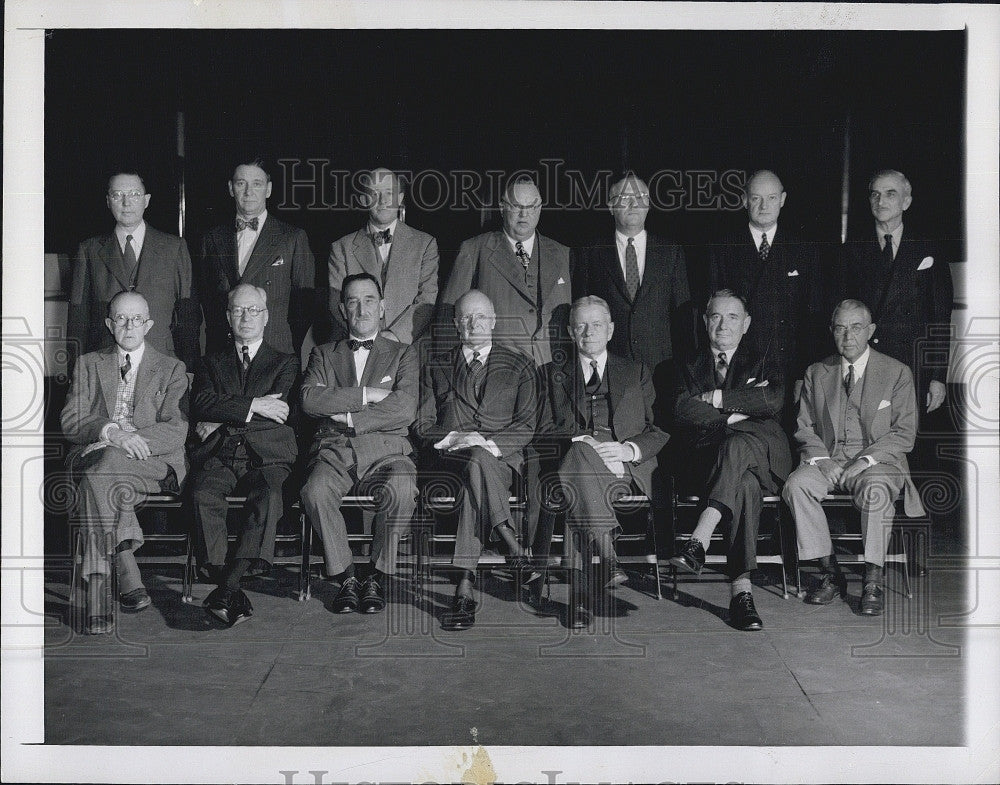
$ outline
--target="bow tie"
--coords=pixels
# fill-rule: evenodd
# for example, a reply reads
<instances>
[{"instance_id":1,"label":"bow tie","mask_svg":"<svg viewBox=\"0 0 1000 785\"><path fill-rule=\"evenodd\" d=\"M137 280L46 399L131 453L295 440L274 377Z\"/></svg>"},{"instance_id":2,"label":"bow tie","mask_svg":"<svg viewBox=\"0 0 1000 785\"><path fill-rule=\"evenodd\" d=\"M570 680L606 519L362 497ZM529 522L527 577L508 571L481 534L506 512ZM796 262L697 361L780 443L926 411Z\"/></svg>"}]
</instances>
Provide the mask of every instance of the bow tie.
<instances>
[{"instance_id":1,"label":"bow tie","mask_svg":"<svg viewBox=\"0 0 1000 785\"><path fill-rule=\"evenodd\" d=\"M388 228L381 231L374 231L369 234L372 240L377 247L386 244L390 244L392 240L391 236L391 232Z\"/></svg>"},{"instance_id":2,"label":"bow tie","mask_svg":"<svg viewBox=\"0 0 1000 785\"><path fill-rule=\"evenodd\" d=\"M255 217L247 220L237 217L235 220L235 225L237 233L245 228L249 228L255 232L258 230L259 222L259 217Z\"/></svg>"},{"instance_id":3,"label":"bow tie","mask_svg":"<svg viewBox=\"0 0 1000 785\"><path fill-rule=\"evenodd\" d=\"M349 339L349 346L352 352L355 352L362 348L371 351L374 341L373 339L363 340Z\"/></svg>"}]
</instances>

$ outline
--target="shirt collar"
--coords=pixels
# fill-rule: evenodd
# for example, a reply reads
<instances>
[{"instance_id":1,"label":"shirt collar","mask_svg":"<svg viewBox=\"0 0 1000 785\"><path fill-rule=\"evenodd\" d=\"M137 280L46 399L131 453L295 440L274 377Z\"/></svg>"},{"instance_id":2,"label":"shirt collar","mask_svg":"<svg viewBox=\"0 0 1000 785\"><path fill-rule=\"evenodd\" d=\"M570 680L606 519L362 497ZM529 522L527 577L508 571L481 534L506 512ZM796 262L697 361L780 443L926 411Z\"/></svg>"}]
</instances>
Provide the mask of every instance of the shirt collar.
<instances>
[{"instance_id":1,"label":"shirt collar","mask_svg":"<svg viewBox=\"0 0 1000 785\"><path fill-rule=\"evenodd\" d=\"M596 360L598 372L603 380L605 374L605 370L608 359L608 353L605 349L601 354L594 358L589 358L578 352L578 358L581 368L584 373L584 381L589 378L591 371L591 362Z\"/></svg>"},{"instance_id":2,"label":"shirt collar","mask_svg":"<svg viewBox=\"0 0 1000 785\"><path fill-rule=\"evenodd\" d=\"M894 255L898 251L903 233L903 225L902 223L892 232ZM880 249L884 249L884 237L886 233L878 231L876 226L876 238Z\"/></svg>"},{"instance_id":3,"label":"shirt collar","mask_svg":"<svg viewBox=\"0 0 1000 785\"><path fill-rule=\"evenodd\" d=\"M388 230L390 233L390 245L395 236L398 220L398 219L392 221L390 225L384 229L376 229L369 220L367 226L367 232L369 235Z\"/></svg>"},{"instance_id":4,"label":"shirt collar","mask_svg":"<svg viewBox=\"0 0 1000 785\"><path fill-rule=\"evenodd\" d=\"M508 242L511 248L511 250L516 252L516 243L521 242L526 252L528 253L529 257L533 257L533 249L537 233L533 233L531 237L523 241L519 241L513 238L504 231L504 235Z\"/></svg>"},{"instance_id":5,"label":"shirt collar","mask_svg":"<svg viewBox=\"0 0 1000 785\"><path fill-rule=\"evenodd\" d=\"M643 228L633 239L637 255L640 257L644 257L647 241L647 231ZM620 254L624 255L629 238L616 229L615 234L616 243Z\"/></svg>"},{"instance_id":6,"label":"shirt collar","mask_svg":"<svg viewBox=\"0 0 1000 785\"><path fill-rule=\"evenodd\" d=\"M731 365L733 356L737 350L738 346L728 350L720 350L710 346L709 349L714 363L717 362L720 351L725 354L727 365Z\"/></svg>"},{"instance_id":7,"label":"shirt collar","mask_svg":"<svg viewBox=\"0 0 1000 785\"><path fill-rule=\"evenodd\" d=\"M137 349L127 352L120 347L116 345L118 356L118 362L119 366L123 365L125 361L125 355L128 354L132 369L136 369L141 362L144 355L145 345L144 340Z\"/></svg>"},{"instance_id":8,"label":"shirt collar","mask_svg":"<svg viewBox=\"0 0 1000 785\"><path fill-rule=\"evenodd\" d=\"M754 241L755 245L759 250L763 234L765 234L764 230L759 229L750 223L748 226ZM773 245L774 239L777 233L777 223L765 232L767 233L769 246Z\"/></svg>"},{"instance_id":9,"label":"shirt collar","mask_svg":"<svg viewBox=\"0 0 1000 785\"><path fill-rule=\"evenodd\" d=\"M855 380L859 379L864 375L870 356L870 347L867 347L861 356L856 359L853 363L848 362L845 358L841 357L841 370L842 376L846 376L847 372L848 366L853 364L855 371Z\"/></svg>"},{"instance_id":10,"label":"shirt collar","mask_svg":"<svg viewBox=\"0 0 1000 785\"><path fill-rule=\"evenodd\" d=\"M462 346L462 350L465 361L468 363L472 362L473 352L476 351L479 353L479 358L481 362L485 363L492 349L492 342L475 350L464 345Z\"/></svg>"},{"instance_id":11,"label":"shirt collar","mask_svg":"<svg viewBox=\"0 0 1000 785\"><path fill-rule=\"evenodd\" d=\"M130 231L116 224L115 229L115 234L120 247L124 248L127 236L131 234L133 241L133 247L137 249L142 247L146 231L146 224L144 220L134 229Z\"/></svg>"},{"instance_id":12,"label":"shirt collar","mask_svg":"<svg viewBox=\"0 0 1000 785\"><path fill-rule=\"evenodd\" d=\"M242 348L245 344L248 348L248 352L251 360L253 360L263 341L262 337L253 342L245 343L241 341L236 341L235 346L237 356L242 360Z\"/></svg>"},{"instance_id":13,"label":"shirt collar","mask_svg":"<svg viewBox=\"0 0 1000 785\"><path fill-rule=\"evenodd\" d=\"M257 216L258 223L257 234L261 231L268 214L265 207L265 210ZM236 218L242 218L242 216L237 213ZM241 231L246 231L248 227L246 227ZM252 219L243 219L246 220L253 220Z\"/></svg>"},{"instance_id":14,"label":"shirt collar","mask_svg":"<svg viewBox=\"0 0 1000 785\"><path fill-rule=\"evenodd\" d=\"M374 340L378 336L380 331L376 330L374 333L369 336L365 337L360 337L352 333L349 333L349 339L352 340L362 341L369 340Z\"/></svg>"}]
</instances>

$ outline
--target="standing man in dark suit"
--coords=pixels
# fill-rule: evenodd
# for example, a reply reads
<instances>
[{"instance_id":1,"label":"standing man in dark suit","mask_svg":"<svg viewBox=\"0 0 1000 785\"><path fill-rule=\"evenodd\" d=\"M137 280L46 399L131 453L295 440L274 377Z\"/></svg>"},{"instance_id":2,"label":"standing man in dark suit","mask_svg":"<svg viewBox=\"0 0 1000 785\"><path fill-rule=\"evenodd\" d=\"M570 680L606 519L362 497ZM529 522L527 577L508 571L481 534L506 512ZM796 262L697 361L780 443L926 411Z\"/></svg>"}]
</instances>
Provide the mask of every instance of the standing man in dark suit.
<instances>
[{"instance_id":1,"label":"standing man in dark suit","mask_svg":"<svg viewBox=\"0 0 1000 785\"><path fill-rule=\"evenodd\" d=\"M904 174L894 170L881 170L868 182L869 202L875 222L875 237L844 244L842 267L844 296L860 300L868 305L878 329L871 343L880 351L907 365L912 371L916 386L918 404L929 414L945 402L949 351L948 333L953 303L953 286L948 260L941 255L935 243L920 239L909 228L904 231L903 216L912 203L912 186ZM943 337L929 341L931 329L943 333Z\"/></svg>"},{"instance_id":2,"label":"standing man in dark suit","mask_svg":"<svg viewBox=\"0 0 1000 785\"><path fill-rule=\"evenodd\" d=\"M189 386L183 363L144 343L153 325L145 298L137 292L122 292L111 299L105 325L114 337L114 347L81 355L75 366L71 388L60 417L64 437L75 446L66 458L67 466L79 482L81 500L80 523L83 529L83 561L81 573L87 584L86 631L91 634L110 633L114 627L114 615L107 595L112 564L117 578L121 609L140 612L152 602L143 584L134 553L143 543L143 535L133 507L146 494L178 490L186 474L184 442L188 427L180 403Z\"/></svg>"},{"instance_id":3,"label":"standing man in dark suit","mask_svg":"<svg viewBox=\"0 0 1000 785\"><path fill-rule=\"evenodd\" d=\"M567 561L574 574L569 625L576 628L588 626L596 586L612 587L625 581L625 574L618 568L612 534L618 525L612 502L616 497L637 491L651 496L654 460L669 438L653 422L652 408L654 396L651 374L644 364L608 353L607 347L616 329L607 303L597 296L587 296L574 301L570 315L570 331L577 349L568 358L545 365L546 438L557 439L562 457L558 472L563 498L572 500L567 509ZM595 582L590 575L593 554L600 557L603 577Z\"/></svg>"},{"instance_id":4,"label":"standing man in dark suit","mask_svg":"<svg viewBox=\"0 0 1000 785\"><path fill-rule=\"evenodd\" d=\"M846 582L837 563L822 502L825 495L837 489L850 493L861 512L865 570L860 609L861 615L880 615L884 609L883 567L898 494L903 489L905 514L913 518L924 514L919 495L911 479L906 456L913 448L916 432L916 400L912 375L907 365L870 348L869 343L876 331L869 308L860 300L847 299L838 304L830 322L837 353L808 367L804 382L795 437L800 449L801 463L789 477L781 494L794 515L800 559L819 561L820 581L805 596L806 603L825 605L846 594Z\"/></svg>"},{"instance_id":5,"label":"standing man in dark suit","mask_svg":"<svg viewBox=\"0 0 1000 785\"><path fill-rule=\"evenodd\" d=\"M249 284L239 284L229 292L227 315L235 343L223 351L203 357L196 366L192 399L192 417L200 443L188 453L196 466L189 481L196 522L204 543L209 573L217 578L218 586L203 603L207 612L232 626L252 616L252 606L240 587L240 580L254 565L267 570L273 560L276 528L283 511L283 487L296 457L296 438L288 420L300 363L295 356L274 350L262 339L268 319L266 291ZM247 501L234 555L227 560L228 538L226 496L240 489L247 494Z\"/></svg>"},{"instance_id":6,"label":"standing man in dark suit","mask_svg":"<svg viewBox=\"0 0 1000 785\"><path fill-rule=\"evenodd\" d=\"M476 605L473 595L475 571L485 543L503 542L510 553L510 566L516 570L528 567L524 549L518 542L509 502L512 481L523 471L525 446L531 441L539 418L537 411L537 372L529 356L493 342L493 332L497 319L492 303L482 291L470 290L455 303L455 322L462 344L449 352L432 357L422 370L419 407L414 430L426 452L436 456L436 463L454 478L460 506L453 565L461 571L452 609L443 621L447 629L465 629L474 625Z\"/></svg>"},{"instance_id":7,"label":"standing man in dark suit","mask_svg":"<svg viewBox=\"0 0 1000 785\"><path fill-rule=\"evenodd\" d=\"M762 630L763 624L753 602L751 573L756 567L756 544L763 494L776 494L792 468L788 440L778 420L786 396L780 366L759 356L744 338L752 323L744 299L729 289L716 291L707 303L705 316L710 348L684 367L679 375L674 410L675 436L683 445L684 462L675 467L683 481L693 482L708 499L691 538L671 562L674 566L696 573L701 571L713 532L720 523L728 524L727 572L731 581L730 615L733 626L744 631Z\"/></svg>"},{"instance_id":8,"label":"standing man in dark suit","mask_svg":"<svg viewBox=\"0 0 1000 785\"><path fill-rule=\"evenodd\" d=\"M779 231L778 220L787 196L780 179L770 170L759 170L747 180L743 200L749 222L710 247L710 291L728 288L743 296L753 310L752 324L744 340L757 356L774 362L786 381L786 400L783 407L784 423L791 426L795 416L794 410L805 370L829 338L816 326L822 322L822 286L814 247L798 241L783 223Z\"/></svg>"},{"instance_id":9,"label":"standing man in dark suit","mask_svg":"<svg viewBox=\"0 0 1000 785\"><path fill-rule=\"evenodd\" d=\"M120 291L139 290L147 300L152 325L145 341L160 352L178 357L190 368L199 355L200 307L192 297L192 273L190 256L184 239L155 230L144 221L143 215L151 200L140 174L123 170L112 175L108 182L107 205L115 219L113 232L88 239L79 246L73 265L67 331L73 357L114 345L113 337L105 326L109 302Z\"/></svg>"},{"instance_id":10,"label":"standing man in dark suit","mask_svg":"<svg viewBox=\"0 0 1000 785\"><path fill-rule=\"evenodd\" d=\"M308 477L301 493L303 508L323 541L326 576L339 580L341 585L333 603L335 613L375 613L384 609L386 576L395 574L399 538L409 529L416 502L416 475L408 433L417 407L418 352L380 334L385 308L379 281L366 272L344 278L340 308L350 330L349 338L313 348L302 385L303 412L320 420L310 455ZM371 560L358 580L340 506L343 496L357 485L359 493L375 495L378 504L372 530Z\"/></svg>"},{"instance_id":11,"label":"standing man in dark suit","mask_svg":"<svg viewBox=\"0 0 1000 785\"><path fill-rule=\"evenodd\" d=\"M328 264L330 308L337 331L334 337L339 338L347 334L348 326L340 312L340 295L344 278L364 271L381 281L386 308L384 334L408 345L430 325L438 290L438 250L436 240L430 235L410 227L400 219L404 196L404 184L400 176L385 168L377 168L363 178L364 195L368 208L368 221L365 227L343 237L332 244Z\"/></svg>"},{"instance_id":12,"label":"standing man in dark suit","mask_svg":"<svg viewBox=\"0 0 1000 785\"><path fill-rule=\"evenodd\" d=\"M267 291L269 318L264 337L271 347L284 353L297 354L314 317L315 272L314 258L304 231L280 221L267 213L266 202L272 191L271 179L262 161L258 159L237 166L227 187L236 204L236 220L211 229L203 239L201 248L200 291L207 329L207 352L227 350L231 343L228 324L222 315L226 312L228 292L239 283L249 283Z\"/></svg>"},{"instance_id":13,"label":"standing man in dark suit","mask_svg":"<svg viewBox=\"0 0 1000 785\"><path fill-rule=\"evenodd\" d=\"M648 188L642 180L631 174L612 185L608 203L616 228L612 241L576 250L573 268L573 296L596 295L608 303L615 328L609 344L610 351L619 356L644 363L653 374L659 406L664 405L672 390L672 362L674 357L689 355L694 345L693 318L685 254L679 245L649 233L644 227L650 204Z\"/></svg>"}]
</instances>

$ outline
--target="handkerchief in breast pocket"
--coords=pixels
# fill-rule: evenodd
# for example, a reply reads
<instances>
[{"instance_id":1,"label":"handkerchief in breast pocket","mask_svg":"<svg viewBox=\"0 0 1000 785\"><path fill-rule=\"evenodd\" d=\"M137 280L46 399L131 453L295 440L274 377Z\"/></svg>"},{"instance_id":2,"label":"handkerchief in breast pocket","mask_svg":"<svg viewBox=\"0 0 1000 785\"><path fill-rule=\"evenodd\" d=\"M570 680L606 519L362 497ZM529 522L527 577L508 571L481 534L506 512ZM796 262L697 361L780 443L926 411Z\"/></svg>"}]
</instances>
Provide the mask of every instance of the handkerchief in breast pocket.
<instances>
[{"instance_id":1,"label":"handkerchief in breast pocket","mask_svg":"<svg viewBox=\"0 0 1000 785\"><path fill-rule=\"evenodd\" d=\"M279 257L273 262L272 262L271 266L283 266L285 262L284 261L283 257Z\"/></svg>"},{"instance_id":2,"label":"handkerchief in breast pocket","mask_svg":"<svg viewBox=\"0 0 1000 785\"><path fill-rule=\"evenodd\" d=\"M881 410L890 406L891 404L892 403L888 400L883 400L885 399L881 400L878 406L878 410Z\"/></svg>"},{"instance_id":3,"label":"handkerchief in breast pocket","mask_svg":"<svg viewBox=\"0 0 1000 785\"><path fill-rule=\"evenodd\" d=\"M934 262L934 258L931 256L927 256L922 260L917 269L917 271L921 271L929 269L933 266Z\"/></svg>"},{"instance_id":4,"label":"handkerchief in breast pocket","mask_svg":"<svg viewBox=\"0 0 1000 785\"><path fill-rule=\"evenodd\" d=\"M787 277L798 277L799 273L797 269L790 271L787 273Z\"/></svg>"},{"instance_id":5,"label":"handkerchief in breast pocket","mask_svg":"<svg viewBox=\"0 0 1000 785\"><path fill-rule=\"evenodd\" d=\"M383 384L392 381L392 377L390 375L386 375L380 382L380 384Z\"/></svg>"}]
</instances>

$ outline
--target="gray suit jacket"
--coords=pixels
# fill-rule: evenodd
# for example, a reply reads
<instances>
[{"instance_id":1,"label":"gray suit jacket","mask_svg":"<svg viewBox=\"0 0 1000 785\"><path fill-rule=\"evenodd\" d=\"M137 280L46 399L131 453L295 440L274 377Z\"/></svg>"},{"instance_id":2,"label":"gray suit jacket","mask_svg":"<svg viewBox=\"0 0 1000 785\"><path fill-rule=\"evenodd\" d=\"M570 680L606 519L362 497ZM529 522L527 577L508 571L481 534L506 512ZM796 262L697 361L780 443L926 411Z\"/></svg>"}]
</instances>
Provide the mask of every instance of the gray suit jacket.
<instances>
[{"instance_id":1,"label":"gray suit jacket","mask_svg":"<svg viewBox=\"0 0 1000 785\"><path fill-rule=\"evenodd\" d=\"M436 240L430 235L412 228L400 221L396 226L383 276L381 259L372 241L367 234L366 227L340 238L332 244L328 263L329 291L329 306L334 320L335 338L347 337L349 328L340 313L339 306L343 279L347 276L367 272L382 282L386 311L383 329L390 332L402 343L409 344L430 326L438 290L438 270L439 256Z\"/></svg>"},{"instance_id":2,"label":"gray suit jacket","mask_svg":"<svg viewBox=\"0 0 1000 785\"><path fill-rule=\"evenodd\" d=\"M916 399L912 373L909 368L897 360L872 349L862 383L861 420L864 448L860 454L869 456L878 462L899 467L905 475L905 508L907 516L916 517L925 514L910 476L906 456L913 448L916 434ZM808 367L805 374L795 436L803 461L832 455L837 446L837 420L845 391L840 371L841 357L835 354Z\"/></svg>"},{"instance_id":3,"label":"gray suit jacket","mask_svg":"<svg viewBox=\"0 0 1000 785\"><path fill-rule=\"evenodd\" d=\"M439 323L449 322L453 315L455 302L470 289L478 289L485 293L493 303L497 316L494 340L532 357L536 366L540 367L553 359L553 349L557 347L569 350L570 342L566 330L572 299L569 248L536 232L532 263L538 263L540 291L529 291L524 282L523 271L502 230L478 235L462 243L453 268L440 300Z\"/></svg>"},{"instance_id":4,"label":"gray suit jacket","mask_svg":"<svg viewBox=\"0 0 1000 785\"><path fill-rule=\"evenodd\" d=\"M147 344L138 370L135 387L133 421L139 435L147 439L152 455L163 460L174 469L179 484L183 481L186 471L184 445L189 426L180 405L189 385L184 364L175 358L166 356ZM74 371L71 387L61 414L61 428L66 439L80 448L100 440L100 431L112 420L120 377L116 347L101 351L88 353L79 358Z\"/></svg>"}]
</instances>

